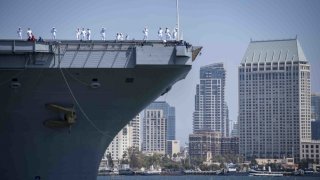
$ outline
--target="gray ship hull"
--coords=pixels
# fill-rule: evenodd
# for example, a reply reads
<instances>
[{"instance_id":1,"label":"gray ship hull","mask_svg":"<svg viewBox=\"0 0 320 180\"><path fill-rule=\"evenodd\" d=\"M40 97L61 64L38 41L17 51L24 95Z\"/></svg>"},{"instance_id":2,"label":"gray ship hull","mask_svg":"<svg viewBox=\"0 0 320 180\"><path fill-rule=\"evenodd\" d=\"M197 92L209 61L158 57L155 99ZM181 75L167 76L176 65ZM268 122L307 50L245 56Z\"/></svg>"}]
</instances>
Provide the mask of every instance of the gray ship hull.
<instances>
[{"instance_id":1,"label":"gray ship hull","mask_svg":"<svg viewBox=\"0 0 320 180\"><path fill-rule=\"evenodd\" d=\"M52 68L39 67L35 68L1 68L0 73L1 102L0 107L0 144L1 150L0 175L1 179L33 179L37 176L47 180L61 180L65 179L72 180L96 179L98 167L102 156L108 145L120 129L131 119L146 106L166 91L177 81L184 78L192 66L185 64L151 65L136 65L130 68L78 68L74 67L54 68L53 62L47 62ZM64 119L64 113L53 111L47 108L46 104L53 104L72 108L76 115L76 122L66 128L49 127L44 124L49 120Z\"/></svg>"}]
</instances>

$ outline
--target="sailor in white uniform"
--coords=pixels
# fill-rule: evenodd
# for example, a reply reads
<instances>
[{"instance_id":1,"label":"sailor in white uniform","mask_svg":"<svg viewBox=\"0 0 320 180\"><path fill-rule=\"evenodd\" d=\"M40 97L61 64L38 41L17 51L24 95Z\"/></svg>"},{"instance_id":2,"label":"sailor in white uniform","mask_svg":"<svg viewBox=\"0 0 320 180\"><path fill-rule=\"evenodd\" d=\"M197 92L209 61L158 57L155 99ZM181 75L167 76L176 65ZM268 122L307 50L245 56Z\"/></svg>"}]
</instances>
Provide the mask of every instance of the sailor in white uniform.
<instances>
[{"instance_id":1,"label":"sailor in white uniform","mask_svg":"<svg viewBox=\"0 0 320 180\"><path fill-rule=\"evenodd\" d=\"M166 36L166 40L171 40L171 36L170 31L167 27L165 31Z\"/></svg>"},{"instance_id":2,"label":"sailor in white uniform","mask_svg":"<svg viewBox=\"0 0 320 180\"><path fill-rule=\"evenodd\" d=\"M178 28L175 28L173 32L172 40L173 38L173 40L177 40Z\"/></svg>"},{"instance_id":3,"label":"sailor in white uniform","mask_svg":"<svg viewBox=\"0 0 320 180\"><path fill-rule=\"evenodd\" d=\"M81 34L80 28L77 28L76 33L76 39L79 40L80 40L80 36Z\"/></svg>"},{"instance_id":4,"label":"sailor in white uniform","mask_svg":"<svg viewBox=\"0 0 320 180\"><path fill-rule=\"evenodd\" d=\"M91 31L88 27L86 34L87 36L87 40L91 40Z\"/></svg>"},{"instance_id":5,"label":"sailor in white uniform","mask_svg":"<svg viewBox=\"0 0 320 180\"><path fill-rule=\"evenodd\" d=\"M55 27L53 27L51 31L52 37L52 39L56 39L56 32L57 32Z\"/></svg>"},{"instance_id":6,"label":"sailor in white uniform","mask_svg":"<svg viewBox=\"0 0 320 180\"><path fill-rule=\"evenodd\" d=\"M105 29L106 28L102 27L101 32L100 30L102 40L105 40L106 34L105 33Z\"/></svg>"},{"instance_id":7,"label":"sailor in white uniform","mask_svg":"<svg viewBox=\"0 0 320 180\"><path fill-rule=\"evenodd\" d=\"M21 40L22 38L22 30L20 26L17 31L18 36Z\"/></svg>"},{"instance_id":8,"label":"sailor in white uniform","mask_svg":"<svg viewBox=\"0 0 320 180\"><path fill-rule=\"evenodd\" d=\"M121 37L120 33L117 33L116 36L116 40L120 40L121 38Z\"/></svg>"},{"instance_id":9,"label":"sailor in white uniform","mask_svg":"<svg viewBox=\"0 0 320 180\"><path fill-rule=\"evenodd\" d=\"M32 30L29 28L28 27L27 34L28 38L30 38L31 40L32 36Z\"/></svg>"},{"instance_id":10,"label":"sailor in white uniform","mask_svg":"<svg viewBox=\"0 0 320 180\"><path fill-rule=\"evenodd\" d=\"M81 34L81 40L84 40L86 36L86 32L84 28L82 28L82 30L80 34Z\"/></svg>"},{"instance_id":11,"label":"sailor in white uniform","mask_svg":"<svg viewBox=\"0 0 320 180\"><path fill-rule=\"evenodd\" d=\"M144 36L143 39L144 40L148 40L148 28L146 26L143 31Z\"/></svg>"},{"instance_id":12,"label":"sailor in white uniform","mask_svg":"<svg viewBox=\"0 0 320 180\"><path fill-rule=\"evenodd\" d=\"M163 31L161 27L160 27L158 31L158 36L159 40L163 40Z\"/></svg>"},{"instance_id":13,"label":"sailor in white uniform","mask_svg":"<svg viewBox=\"0 0 320 180\"><path fill-rule=\"evenodd\" d=\"M124 36L123 33L120 33L120 40L124 40Z\"/></svg>"}]
</instances>

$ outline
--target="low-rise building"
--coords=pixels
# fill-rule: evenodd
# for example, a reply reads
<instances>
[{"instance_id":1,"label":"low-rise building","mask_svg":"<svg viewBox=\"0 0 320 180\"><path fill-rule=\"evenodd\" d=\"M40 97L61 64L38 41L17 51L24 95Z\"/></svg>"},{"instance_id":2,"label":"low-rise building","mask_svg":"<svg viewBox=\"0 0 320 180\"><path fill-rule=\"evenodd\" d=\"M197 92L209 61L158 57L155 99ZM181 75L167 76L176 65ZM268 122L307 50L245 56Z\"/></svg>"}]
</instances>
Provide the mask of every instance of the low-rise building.
<instances>
[{"instance_id":1,"label":"low-rise building","mask_svg":"<svg viewBox=\"0 0 320 180\"><path fill-rule=\"evenodd\" d=\"M189 135L189 152L191 159L207 159L208 155L207 156L208 151L211 155L211 157L214 157L218 155L238 155L239 153L239 137L221 137L221 133L219 132L207 131L197 131L194 133Z\"/></svg>"},{"instance_id":2,"label":"low-rise building","mask_svg":"<svg viewBox=\"0 0 320 180\"><path fill-rule=\"evenodd\" d=\"M210 152L212 157L216 156L221 154L221 133L219 132L205 131L195 131L194 133L189 135L189 154L191 159L201 159L203 160L207 158L207 153Z\"/></svg>"},{"instance_id":3,"label":"low-rise building","mask_svg":"<svg viewBox=\"0 0 320 180\"><path fill-rule=\"evenodd\" d=\"M222 138L221 139L221 155L233 154L235 155L239 154L239 137L224 137Z\"/></svg>"},{"instance_id":4,"label":"low-rise building","mask_svg":"<svg viewBox=\"0 0 320 180\"><path fill-rule=\"evenodd\" d=\"M313 160L313 163L319 164L320 162L320 141L318 140L310 140L312 141L301 142L301 146L300 159L306 159Z\"/></svg>"},{"instance_id":5,"label":"low-rise building","mask_svg":"<svg viewBox=\"0 0 320 180\"><path fill-rule=\"evenodd\" d=\"M180 141L176 140L167 140L166 153L168 155L172 158L174 155L174 154L178 155L176 154L180 153Z\"/></svg>"}]
</instances>

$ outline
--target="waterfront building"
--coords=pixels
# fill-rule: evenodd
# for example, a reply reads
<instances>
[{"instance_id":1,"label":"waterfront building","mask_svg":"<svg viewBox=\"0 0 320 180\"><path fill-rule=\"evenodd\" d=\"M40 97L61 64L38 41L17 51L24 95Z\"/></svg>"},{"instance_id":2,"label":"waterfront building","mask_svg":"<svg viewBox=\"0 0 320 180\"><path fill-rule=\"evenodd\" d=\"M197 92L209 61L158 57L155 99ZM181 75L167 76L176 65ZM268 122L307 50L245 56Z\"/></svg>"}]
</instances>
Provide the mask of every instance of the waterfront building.
<instances>
[{"instance_id":1,"label":"waterfront building","mask_svg":"<svg viewBox=\"0 0 320 180\"><path fill-rule=\"evenodd\" d=\"M221 155L238 155L239 153L239 137L222 137L221 140Z\"/></svg>"},{"instance_id":2,"label":"waterfront building","mask_svg":"<svg viewBox=\"0 0 320 180\"><path fill-rule=\"evenodd\" d=\"M151 154L155 153L164 154L166 153L167 129L167 119L164 115L164 111L161 109L150 109L146 108L144 111L143 126L143 136L142 151L147 154Z\"/></svg>"},{"instance_id":3,"label":"waterfront building","mask_svg":"<svg viewBox=\"0 0 320 180\"><path fill-rule=\"evenodd\" d=\"M251 41L239 67L239 113L240 147L240 154L246 157L269 158L278 158L289 157L300 158L300 144L304 141L310 141L311 135L310 118L311 120L310 101L310 66L297 39L289 39L287 40L255 41Z\"/></svg>"},{"instance_id":4,"label":"waterfront building","mask_svg":"<svg viewBox=\"0 0 320 180\"><path fill-rule=\"evenodd\" d=\"M106 151L103 159L106 159L106 155L110 152L113 161L117 163L118 162L123 159L124 155L128 154L128 148L133 147L139 148L140 150L140 114L139 114L131 120L127 125L120 130L109 145ZM127 156L125 159L128 158Z\"/></svg>"},{"instance_id":5,"label":"waterfront building","mask_svg":"<svg viewBox=\"0 0 320 180\"><path fill-rule=\"evenodd\" d=\"M295 158L288 158L274 159L268 158L270 159L261 159L257 158L255 159L257 163L259 166L263 166L267 167L270 166L270 163L274 164L278 164L278 166L280 166L285 169L288 170L294 170L298 169L298 164L295 164L294 159Z\"/></svg>"},{"instance_id":6,"label":"waterfront building","mask_svg":"<svg viewBox=\"0 0 320 180\"><path fill-rule=\"evenodd\" d=\"M209 152L211 158L217 155L221 155L221 133L216 131L217 132L211 131L197 131L192 134L189 135L189 155L191 160L199 159L206 160Z\"/></svg>"},{"instance_id":7,"label":"waterfront building","mask_svg":"<svg viewBox=\"0 0 320 180\"><path fill-rule=\"evenodd\" d=\"M238 155L239 153L239 137L222 137L220 132L214 131L197 131L192 134L189 135L189 152L191 159L198 159L207 160L207 157L214 157L218 155Z\"/></svg>"},{"instance_id":8,"label":"waterfront building","mask_svg":"<svg viewBox=\"0 0 320 180\"><path fill-rule=\"evenodd\" d=\"M320 141L318 140L310 140L312 141L301 142L301 159L306 159L311 160L314 162L312 163L320 164Z\"/></svg>"},{"instance_id":9,"label":"waterfront building","mask_svg":"<svg viewBox=\"0 0 320 180\"><path fill-rule=\"evenodd\" d=\"M152 103L145 109L161 109L163 112L164 117L167 119L167 140L175 140L175 126L176 122L175 111L175 107L169 105L167 102L163 101L156 101Z\"/></svg>"},{"instance_id":10,"label":"waterfront building","mask_svg":"<svg viewBox=\"0 0 320 180\"><path fill-rule=\"evenodd\" d=\"M213 131L220 132L223 137L229 136L229 129L228 108L225 102L225 86L226 72L223 66L223 63L216 63L210 65L204 66L200 68L200 84L197 84L196 88L195 103L195 110L193 114L193 131Z\"/></svg>"}]
</instances>

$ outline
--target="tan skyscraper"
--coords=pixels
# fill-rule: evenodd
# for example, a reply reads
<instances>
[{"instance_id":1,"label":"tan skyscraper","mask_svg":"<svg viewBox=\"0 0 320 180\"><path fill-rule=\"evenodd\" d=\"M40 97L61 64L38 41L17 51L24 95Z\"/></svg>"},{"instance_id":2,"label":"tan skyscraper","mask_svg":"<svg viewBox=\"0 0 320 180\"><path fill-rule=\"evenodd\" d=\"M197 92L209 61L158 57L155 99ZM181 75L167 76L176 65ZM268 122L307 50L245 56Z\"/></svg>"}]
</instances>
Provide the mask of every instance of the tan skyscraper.
<instances>
[{"instance_id":1,"label":"tan skyscraper","mask_svg":"<svg viewBox=\"0 0 320 180\"><path fill-rule=\"evenodd\" d=\"M297 39L290 39L286 40L260 41L251 41L247 50L239 67L239 118L240 140L240 153L246 157L273 158L294 157L299 159L300 153L300 145L302 141L310 140L311 136L310 119L311 119L310 108L310 66Z\"/></svg>"},{"instance_id":2,"label":"tan skyscraper","mask_svg":"<svg viewBox=\"0 0 320 180\"><path fill-rule=\"evenodd\" d=\"M164 115L164 111L161 109L150 109L146 108L144 112L143 125L143 136L142 147L142 151L147 154L151 154L155 153L164 154L166 153L167 129L167 120Z\"/></svg>"}]
</instances>

